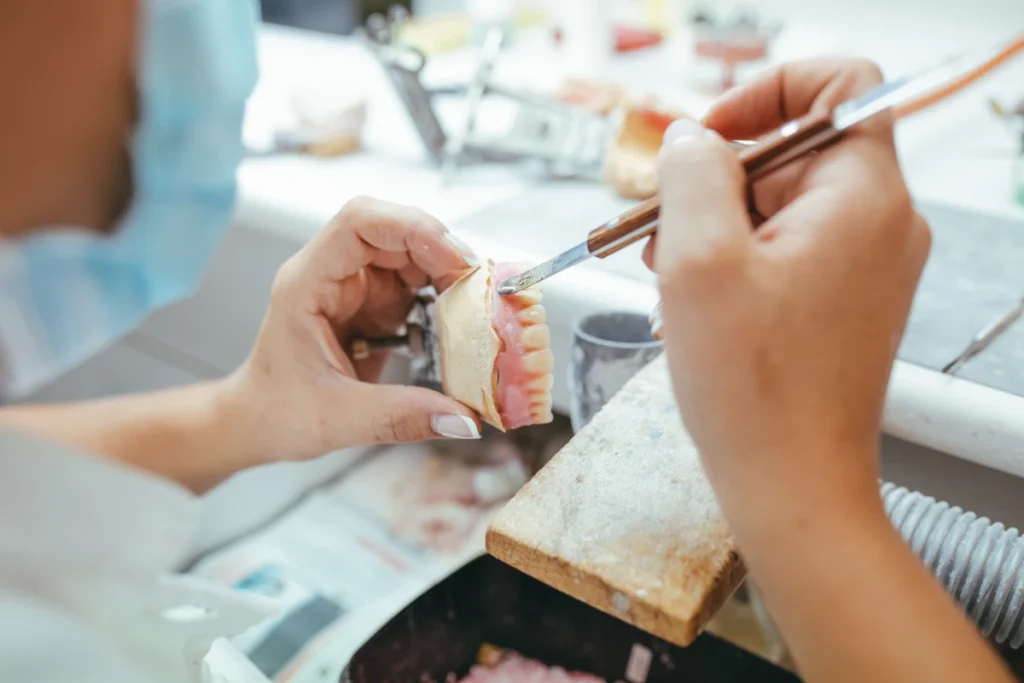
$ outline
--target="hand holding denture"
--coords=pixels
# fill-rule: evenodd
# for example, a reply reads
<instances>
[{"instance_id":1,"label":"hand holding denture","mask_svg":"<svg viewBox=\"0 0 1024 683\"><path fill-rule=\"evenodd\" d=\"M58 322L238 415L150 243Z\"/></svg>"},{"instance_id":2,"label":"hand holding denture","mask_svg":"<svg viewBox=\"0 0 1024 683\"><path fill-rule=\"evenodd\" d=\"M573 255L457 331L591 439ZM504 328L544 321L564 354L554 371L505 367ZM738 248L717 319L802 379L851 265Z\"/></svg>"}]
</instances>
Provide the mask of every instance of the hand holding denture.
<instances>
[{"instance_id":1,"label":"hand holding denture","mask_svg":"<svg viewBox=\"0 0 1024 683\"><path fill-rule=\"evenodd\" d=\"M479 438L478 418L470 408L440 393L417 387L377 384L388 354L377 354L357 360L345 353L352 339L393 336L403 327L418 290L431 285L441 293L474 266L475 258L437 220L418 210L363 197L348 203L326 227L280 269L273 286L270 306L252 354L235 377L254 414L264 415L265 435L280 459L304 459L351 446L414 441L436 438Z\"/></svg>"},{"instance_id":2,"label":"hand holding denture","mask_svg":"<svg viewBox=\"0 0 1024 683\"><path fill-rule=\"evenodd\" d=\"M472 408L488 423L503 431L552 421L553 354L539 288L533 287L509 296L500 296L496 290L501 281L523 270L514 264L495 264L488 262L464 276L444 292L437 300L437 320L440 348L442 384L445 393Z\"/></svg>"}]
</instances>

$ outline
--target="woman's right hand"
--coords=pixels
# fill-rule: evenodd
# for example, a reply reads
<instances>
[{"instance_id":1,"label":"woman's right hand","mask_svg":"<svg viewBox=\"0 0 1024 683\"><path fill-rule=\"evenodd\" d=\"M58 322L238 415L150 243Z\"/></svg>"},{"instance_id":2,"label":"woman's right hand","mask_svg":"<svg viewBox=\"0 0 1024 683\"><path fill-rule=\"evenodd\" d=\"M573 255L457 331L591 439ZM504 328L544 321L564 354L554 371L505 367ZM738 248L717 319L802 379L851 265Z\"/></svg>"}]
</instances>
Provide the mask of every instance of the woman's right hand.
<instances>
[{"instance_id":1,"label":"woman's right hand","mask_svg":"<svg viewBox=\"0 0 1024 683\"><path fill-rule=\"evenodd\" d=\"M827 108L859 95L882 82L878 68L861 61L813 61L784 66L725 96L704 118L708 131L693 121L676 122L666 136L659 173L662 199L661 230L644 255L659 277L666 351L682 416L703 457L706 470L737 532L747 520L765 520L765 511L824 510L839 503L878 504L878 439L887 380L930 245L929 228L914 210L897 161L890 116L881 115L850 131L842 141L761 181L755 186L756 210L768 219L755 230L748 209L747 185L741 164L721 139L752 139L812 110Z\"/></svg>"},{"instance_id":2,"label":"woman's right hand","mask_svg":"<svg viewBox=\"0 0 1024 683\"><path fill-rule=\"evenodd\" d=\"M666 352L679 406L744 558L798 665L803 681L1011 681L999 659L888 521L878 492L880 423L888 378L930 246L929 230L912 205L896 159L891 121L884 114L859 126L834 146L760 181L755 188L756 212L768 218L756 230L748 213L747 184L740 163L718 135L690 122L677 122L667 135L660 165L661 229L645 255L659 276ZM831 107L880 83L880 72L869 63L847 62L804 62L783 67L727 95L706 116L707 126L727 138L754 138L813 109Z\"/></svg>"}]
</instances>

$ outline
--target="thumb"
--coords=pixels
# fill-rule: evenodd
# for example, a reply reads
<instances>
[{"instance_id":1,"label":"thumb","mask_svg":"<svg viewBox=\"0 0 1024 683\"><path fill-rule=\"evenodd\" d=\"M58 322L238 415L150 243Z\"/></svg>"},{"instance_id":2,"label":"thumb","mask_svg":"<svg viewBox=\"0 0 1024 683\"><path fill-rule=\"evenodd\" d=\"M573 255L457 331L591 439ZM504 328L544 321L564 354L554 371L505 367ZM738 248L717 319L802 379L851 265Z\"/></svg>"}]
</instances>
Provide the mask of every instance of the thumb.
<instances>
[{"instance_id":1,"label":"thumb","mask_svg":"<svg viewBox=\"0 0 1024 683\"><path fill-rule=\"evenodd\" d=\"M660 222L655 258L655 269L664 281L679 275L687 277L722 271L737 264L752 244L752 224L747 210L746 175L737 156L716 133L705 129L695 121L683 119L674 122L666 132L660 158L659 174L661 207Z\"/></svg>"},{"instance_id":2,"label":"thumb","mask_svg":"<svg viewBox=\"0 0 1024 683\"><path fill-rule=\"evenodd\" d=\"M440 438L463 439L480 439L480 428L478 418L469 408L440 393L419 387L360 383L360 391L354 393L350 425L358 433L350 435L349 439L364 444L388 444L414 442Z\"/></svg>"}]
</instances>

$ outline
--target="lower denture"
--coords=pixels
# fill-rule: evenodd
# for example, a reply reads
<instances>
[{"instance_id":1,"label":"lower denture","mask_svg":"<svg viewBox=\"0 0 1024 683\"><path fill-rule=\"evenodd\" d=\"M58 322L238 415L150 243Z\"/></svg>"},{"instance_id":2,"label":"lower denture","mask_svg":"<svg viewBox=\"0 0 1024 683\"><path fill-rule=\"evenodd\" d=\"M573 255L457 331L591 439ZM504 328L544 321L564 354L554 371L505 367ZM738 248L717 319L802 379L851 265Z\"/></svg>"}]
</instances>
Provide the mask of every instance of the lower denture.
<instances>
[{"instance_id":1,"label":"lower denture","mask_svg":"<svg viewBox=\"0 0 1024 683\"><path fill-rule=\"evenodd\" d=\"M527 290L516 295L502 296L494 292L493 326L503 346L495 359L498 405L506 430L551 421L551 372L553 363L548 329L544 323L543 309L539 307L540 295L536 290ZM495 286L505 279L522 271L516 264L501 263L494 266L493 279Z\"/></svg>"}]
</instances>

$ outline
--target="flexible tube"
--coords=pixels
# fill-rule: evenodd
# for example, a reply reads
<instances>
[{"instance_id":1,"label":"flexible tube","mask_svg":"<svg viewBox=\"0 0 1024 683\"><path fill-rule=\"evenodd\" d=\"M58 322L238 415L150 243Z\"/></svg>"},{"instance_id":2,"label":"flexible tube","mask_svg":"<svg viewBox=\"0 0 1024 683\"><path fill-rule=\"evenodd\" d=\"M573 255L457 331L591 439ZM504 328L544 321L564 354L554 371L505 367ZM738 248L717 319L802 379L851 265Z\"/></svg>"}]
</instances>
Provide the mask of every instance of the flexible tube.
<instances>
[{"instance_id":1,"label":"flexible tube","mask_svg":"<svg viewBox=\"0 0 1024 683\"><path fill-rule=\"evenodd\" d=\"M977 625L984 636L999 644L1007 643L1014 649L1024 646L1024 539L1016 528L1009 529L986 518L890 483L884 483L881 490L886 513L903 538Z\"/></svg>"}]
</instances>

